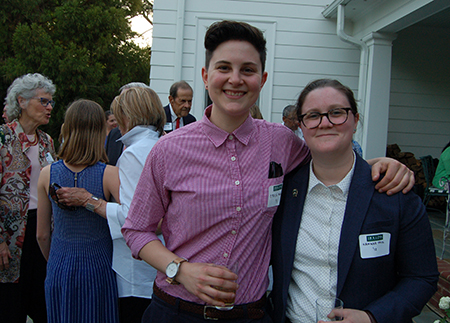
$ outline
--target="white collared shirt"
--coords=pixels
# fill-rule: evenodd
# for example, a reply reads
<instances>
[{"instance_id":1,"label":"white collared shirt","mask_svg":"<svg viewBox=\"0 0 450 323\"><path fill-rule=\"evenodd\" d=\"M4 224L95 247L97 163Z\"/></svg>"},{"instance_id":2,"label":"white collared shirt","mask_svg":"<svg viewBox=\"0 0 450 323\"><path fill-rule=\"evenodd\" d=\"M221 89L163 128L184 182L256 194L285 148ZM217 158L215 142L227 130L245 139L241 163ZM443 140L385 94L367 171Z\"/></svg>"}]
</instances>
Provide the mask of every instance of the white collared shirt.
<instances>
[{"instance_id":1,"label":"white collared shirt","mask_svg":"<svg viewBox=\"0 0 450 323\"><path fill-rule=\"evenodd\" d=\"M153 287L153 282L156 276L156 270L144 261L137 260L132 257L131 252L124 239L121 232L121 228L125 221L139 179L147 157L150 151L159 138L159 134L154 126L140 126L136 126L119 139L123 143L126 148L118 160L117 165L119 169L120 185L120 200L121 204L107 202L106 212L108 223L113 241L113 268L116 273L117 281L118 285L119 297L127 297L132 296L146 298L151 298ZM162 236L158 237L163 241Z\"/></svg>"},{"instance_id":2,"label":"white collared shirt","mask_svg":"<svg viewBox=\"0 0 450 323\"><path fill-rule=\"evenodd\" d=\"M293 131L300 139L304 140L303 132L302 131L300 127L299 127L294 131ZM286 126L284 122L281 123Z\"/></svg>"},{"instance_id":3,"label":"white collared shirt","mask_svg":"<svg viewBox=\"0 0 450 323\"><path fill-rule=\"evenodd\" d=\"M314 174L311 161L309 183L301 223L297 240L296 249L287 302L287 317L293 322L315 322L315 300L322 296L336 296L337 286L338 254L341 231L350 184L354 173L355 161L355 156L352 168L346 176L337 184L326 187Z\"/></svg>"},{"instance_id":4,"label":"white collared shirt","mask_svg":"<svg viewBox=\"0 0 450 323\"><path fill-rule=\"evenodd\" d=\"M172 120L172 129L175 130L176 130L176 120L178 117L175 113L173 109L173 108L169 102L169 104ZM183 118L181 116L180 120L180 124L179 126L180 128L184 126Z\"/></svg>"}]
</instances>

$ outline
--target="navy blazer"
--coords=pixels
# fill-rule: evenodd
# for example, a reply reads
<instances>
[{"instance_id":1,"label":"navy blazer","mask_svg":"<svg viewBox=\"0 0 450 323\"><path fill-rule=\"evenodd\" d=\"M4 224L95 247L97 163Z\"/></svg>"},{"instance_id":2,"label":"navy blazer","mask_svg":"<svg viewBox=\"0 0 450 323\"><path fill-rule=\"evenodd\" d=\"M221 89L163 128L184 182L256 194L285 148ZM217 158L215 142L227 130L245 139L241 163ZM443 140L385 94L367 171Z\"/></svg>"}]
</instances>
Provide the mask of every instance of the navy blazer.
<instances>
[{"instance_id":1,"label":"navy blazer","mask_svg":"<svg viewBox=\"0 0 450 323\"><path fill-rule=\"evenodd\" d=\"M108 158L108 164L113 165L115 166L120 156L123 151L123 142L119 141L116 140L122 137L122 136L118 127L112 129L108 135L106 141L106 151Z\"/></svg>"},{"instance_id":2,"label":"navy blazer","mask_svg":"<svg viewBox=\"0 0 450 323\"><path fill-rule=\"evenodd\" d=\"M166 115L166 123L172 122L172 118L170 105L166 105L164 108ZM188 124L196 121L196 119L193 115L189 114L187 116L182 118L184 126ZM172 131L173 130L169 130L165 132L168 133Z\"/></svg>"},{"instance_id":3,"label":"navy blazer","mask_svg":"<svg viewBox=\"0 0 450 323\"><path fill-rule=\"evenodd\" d=\"M434 244L427 213L419 197L411 192L406 194L400 193L390 196L376 191L371 176L371 168L363 159L357 156L354 174L351 183L339 242L337 296L344 301L344 308L364 310L369 310L380 323L392 323L411 322L413 317L419 314L426 303L437 290L438 273ZM272 261L274 280L271 296L273 322L285 322L288 292L301 218L308 186L310 164L297 168L285 177L282 198L277 212L274 217L273 230ZM389 254L381 257L362 259L360 252L359 235L386 232L391 233L390 250Z\"/></svg>"}]
</instances>

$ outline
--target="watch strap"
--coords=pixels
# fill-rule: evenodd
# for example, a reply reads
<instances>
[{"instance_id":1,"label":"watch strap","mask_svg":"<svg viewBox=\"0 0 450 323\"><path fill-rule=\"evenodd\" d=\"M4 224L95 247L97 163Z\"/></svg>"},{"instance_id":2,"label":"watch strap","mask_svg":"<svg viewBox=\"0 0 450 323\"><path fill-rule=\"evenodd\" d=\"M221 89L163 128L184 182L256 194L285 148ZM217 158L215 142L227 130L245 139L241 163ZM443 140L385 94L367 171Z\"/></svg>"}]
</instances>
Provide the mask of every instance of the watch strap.
<instances>
[{"instance_id":1,"label":"watch strap","mask_svg":"<svg viewBox=\"0 0 450 323\"><path fill-rule=\"evenodd\" d=\"M95 205L88 202L90 201L88 201L85 207L88 211L93 212L95 212L95 208L99 205ZM97 201L99 201L99 198L96 197L92 195L90 199Z\"/></svg>"},{"instance_id":2,"label":"watch strap","mask_svg":"<svg viewBox=\"0 0 450 323\"><path fill-rule=\"evenodd\" d=\"M176 285L181 284L175 280L176 277L178 273L180 266L182 262L187 262L188 260L184 258L178 257L170 263L176 263L177 267L177 273L174 278L167 277L166 280L169 284Z\"/></svg>"}]
</instances>

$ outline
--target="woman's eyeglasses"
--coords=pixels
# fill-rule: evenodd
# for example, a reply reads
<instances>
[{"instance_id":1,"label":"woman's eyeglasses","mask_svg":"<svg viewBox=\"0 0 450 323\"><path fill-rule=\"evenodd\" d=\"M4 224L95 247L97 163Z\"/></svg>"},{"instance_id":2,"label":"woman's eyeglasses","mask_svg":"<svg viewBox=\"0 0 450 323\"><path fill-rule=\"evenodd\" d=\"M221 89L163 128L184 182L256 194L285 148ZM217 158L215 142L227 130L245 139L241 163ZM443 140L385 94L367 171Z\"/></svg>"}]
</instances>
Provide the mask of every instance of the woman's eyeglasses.
<instances>
[{"instance_id":1,"label":"woman's eyeglasses","mask_svg":"<svg viewBox=\"0 0 450 323\"><path fill-rule=\"evenodd\" d=\"M309 112L305 114L299 116L299 119L307 129L314 129L318 127L321 123L324 116L326 116L329 122L334 125L339 125L343 124L347 121L348 117L348 112L351 111L351 108L336 108L332 109L325 113L313 112Z\"/></svg>"},{"instance_id":2,"label":"woman's eyeglasses","mask_svg":"<svg viewBox=\"0 0 450 323\"><path fill-rule=\"evenodd\" d=\"M77 209L77 207L75 206L68 206L64 204L59 202L58 196L56 192L57 190L61 188L61 186L60 185L56 183L52 183L49 187L49 193L52 199L56 202L57 206L64 210L73 211Z\"/></svg>"},{"instance_id":3,"label":"woman's eyeglasses","mask_svg":"<svg viewBox=\"0 0 450 323\"><path fill-rule=\"evenodd\" d=\"M47 99L48 98L37 97L32 99L36 99L39 100L42 106L46 107L50 104L53 108L55 105L55 101Z\"/></svg>"}]
</instances>

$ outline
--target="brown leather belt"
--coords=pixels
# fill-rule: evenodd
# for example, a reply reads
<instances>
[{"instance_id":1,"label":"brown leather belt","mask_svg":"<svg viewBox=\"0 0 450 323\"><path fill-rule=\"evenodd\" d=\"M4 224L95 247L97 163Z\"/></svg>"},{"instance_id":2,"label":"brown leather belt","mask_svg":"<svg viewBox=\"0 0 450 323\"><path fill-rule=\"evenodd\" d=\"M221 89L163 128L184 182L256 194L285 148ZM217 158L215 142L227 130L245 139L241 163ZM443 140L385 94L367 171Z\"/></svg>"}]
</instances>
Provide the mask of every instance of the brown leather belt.
<instances>
[{"instance_id":1,"label":"brown leather belt","mask_svg":"<svg viewBox=\"0 0 450 323\"><path fill-rule=\"evenodd\" d=\"M259 300L255 302L241 305L236 305L230 310L225 311L216 309L216 306L202 305L186 301L172 296L166 293L154 284L153 289L154 295L172 306L177 306L178 302L178 308L183 311L199 315L206 319L215 320L224 319L228 320L245 318L252 319L260 319L264 317L265 313L264 309L266 301L266 294Z\"/></svg>"}]
</instances>

